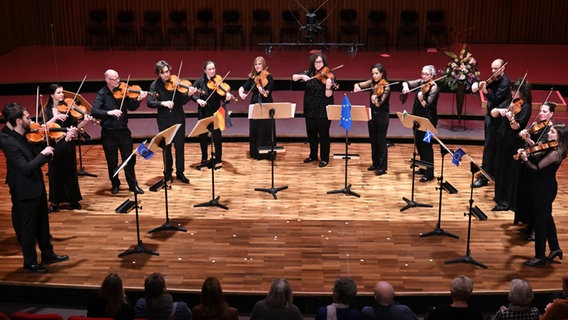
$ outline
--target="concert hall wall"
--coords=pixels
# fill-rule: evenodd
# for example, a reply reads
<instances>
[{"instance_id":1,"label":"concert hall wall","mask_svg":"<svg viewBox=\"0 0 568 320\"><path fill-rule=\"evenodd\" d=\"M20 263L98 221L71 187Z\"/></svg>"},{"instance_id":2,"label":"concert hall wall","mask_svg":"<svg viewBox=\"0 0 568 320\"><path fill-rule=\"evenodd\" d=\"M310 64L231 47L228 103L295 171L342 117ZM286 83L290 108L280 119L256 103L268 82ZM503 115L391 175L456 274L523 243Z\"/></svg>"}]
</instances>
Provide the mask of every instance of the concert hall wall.
<instances>
[{"instance_id":1,"label":"concert hall wall","mask_svg":"<svg viewBox=\"0 0 568 320\"><path fill-rule=\"evenodd\" d=\"M422 0L358 0L354 1L328 0L323 7L331 14L324 23L330 36L328 42L336 41L337 29L340 23L339 10L347 8L355 9L358 14L356 23L361 27L363 42L368 24L368 11L373 10L384 10L387 14L387 22L390 32L390 45L394 47L401 10L417 10L419 17L420 43L424 43L424 32L426 25L426 12L430 10L445 10L446 24L454 30L451 36L452 42L484 43L527 43L564 44L568 43L568 20L564 17L568 9L568 1L562 0ZM56 45L85 45L89 10L105 8L108 13L110 30L114 26L117 12L123 10L132 10L135 14L137 27L141 27L143 11L156 10L162 11L162 28L167 29L168 13L173 10L186 10L188 14L187 26L191 31L195 24L195 14L198 9L212 9L220 43L221 15L223 10L235 9L241 12L241 23L245 31L245 39L248 44L253 9L267 9L271 13L272 40L277 43L282 22L282 12L289 8L300 11L301 22L305 24L305 11L293 0L218 0L214 2L209 0L85 0L81 1L71 0L11 0L0 2L0 27L4 32L3 40L0 44L0 54L21 46L52 44L52 28L54 32ZM324 0L298 0L304 7L311 3L318 7Z\"/></svg>"}]
</instances>

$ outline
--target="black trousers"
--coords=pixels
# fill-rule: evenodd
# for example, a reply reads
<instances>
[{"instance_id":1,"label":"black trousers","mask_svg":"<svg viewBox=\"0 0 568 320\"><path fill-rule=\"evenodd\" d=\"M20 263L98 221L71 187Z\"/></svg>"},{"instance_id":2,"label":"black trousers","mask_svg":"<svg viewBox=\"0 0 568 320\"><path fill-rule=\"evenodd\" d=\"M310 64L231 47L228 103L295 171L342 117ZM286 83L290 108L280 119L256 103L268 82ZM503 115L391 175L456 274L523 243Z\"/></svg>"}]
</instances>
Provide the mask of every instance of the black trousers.
<instances>
[{"instance_id":1,"label":"black trousers","mask_svg":"<svg viewBox=\"0 0 568 320\"><path fill-rule=\"evenodd\" d=\"M119 174L113 178L114 171L118 165L118 152L120 151L122 161L124 162L131 154L133 150L133 142L129 128L123 128L121 129L109 130L103 129L101 133L102 144L107 163L108 175L113 187L117 187L120 185ZM134 167L137 158L133 156L123 170L128 184L130 188L134 188L137 184Z\"/></svg>"},{"instance_id":2,"label":"black trousers","mask_svg":"<svg viewBox=\"0 0 568 320\"><path fill-rule=\"evenodd\" d=\"M310 152L309 157L313 159L318 159L318 145L321 145L320 156L321 161L329 162L330 148L330 138L329 129L332 121L324 118L312 118L306 117L305 120L308 140L310 148Z\"/></svg>"},{"instance_id":3,"label":"black trousers","mask_svg":"<svg viewBox=\"0 0 568 320\"><path fill-rule=\"evenodd\" d=\"M47 198L45 194L40 197L27 200L22 200L12 199L12 223L19 243L22 249L24 260L24 265L30 265L38 263L36 248L36 242L41 252L42 258L47 257L53 254L53 248L50 239L50 233Z\"/></svg>"},{"instance_id":4,"label":"black trousers","mask_svg":"<svg viewBox=\"0 0 568 320\"><path fill-rule=\"evenodd\" d=\"M425 131L415 130L415 144L421 161L427 162L432 164L431 168L426 170L425 177L434 177L434 156L433 151L432 140L430 143L423 141L425 135Z\"/></svg>"},{"instance_id":5,"label":"black trousers","mask_svg":"<svg viewBox=\"0 0 568 320\"><path fill-rule=\"evenodd\" d=\"M214 152L216 161L218 162L222 161L222 135L220 129L216 129L212 131L212 135L214 147ZM202 157L201 155L201 160L204 161L208 159L208 147L210 140L208 133L204 133L199 135L199 139L201 151Z\"/></svg>"},{"instance_id":6,"label":"black trousers","mask_svg":"<svg viewBox=\"0 0 568 320\"><path fill-rule=\"evenodd\" d=\"M388 157L387 134L389 123L389 113L385 112L373 112L372 119L368 121L368 130L371 143L372 161L372 165L377 167L377 170L387 171Z\"/></svg>"},{"instance_id":7,"label":"black trousers","mask_svg":"<svg viewBox=\"0 0 568 320\"><path fill-rule=\"evenodd\" d=\"M173 139L171 144L167 145L164 150L165 174L170 177L172 176L173 168L172 145L175 147L175 156L176 174L183 174L185 170L185 153L184 149L185 143L185 120L181 125ZM159 126L160 131L164 130L170 127L171 126Z\"/></svg>"},{"instance_id":8,"label":"black trousers","mask_svg":"<svg viewBox=\"0 0 568 320\"><path fill-rule=\"evenodd\" d=\"M482 169L493 178L495 177L495 165L496 153L497 141L496 143L497 135L497 131L500 124L500 120L496 118L491 117L491 115L486 115L484 122L484 139L485 137L483 152L482 165Z\"/></svg>"}]
</instances>

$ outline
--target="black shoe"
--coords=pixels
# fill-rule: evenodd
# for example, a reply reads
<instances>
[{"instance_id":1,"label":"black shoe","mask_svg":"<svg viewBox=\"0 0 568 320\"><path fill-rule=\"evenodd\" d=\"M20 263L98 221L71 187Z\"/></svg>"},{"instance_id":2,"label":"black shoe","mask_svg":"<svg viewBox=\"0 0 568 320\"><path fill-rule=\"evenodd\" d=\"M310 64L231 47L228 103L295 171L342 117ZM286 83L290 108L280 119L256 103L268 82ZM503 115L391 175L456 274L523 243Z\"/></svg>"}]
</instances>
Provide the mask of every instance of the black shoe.
<instances>
[{"instance_id":1,"label":"black shoe","mask_svg":"<svg viewBox=\"0 0 568 320\"><path fill-rule=\"evenodd\" d=\"M563 258L563 253L561 249L558 249L551 251L546 260L551 261L555 259L557 256L561 261Z\"/></svg>"},{"instance_id":2,"label":"black shoe","mask_svg":"<svg viewBox=\"0 0 568 320\"><path fill-rule=\"evenodd\" d=\"M173 182L173 178L171 174L170 172L170 174L166 174L164 175L165 179L165 181Z\"/></svg>"},{"instance_id":3,"label":"black shoe","mask_svg":"<svg viewBox=\"0 0 568 320\"><path fill-rule=\"evenodd\" d=\"M130 191L134 192L138 194L144 194L144 190L142 190L137 184L136 186L132 188L131 186Z\"/></svg>"},{"instance_id":4,"label":"black shoe","mask_svg":"<svg viewBox=\"0 0 568 320\"><path fill-rule=\"evenodd\" d=\"M369 167L368 166L367 171L375 171L377 170L377 166L375 165L373 165Z\"/></svg>"},{"instance_id":5,"label":"black shoe","mask_svg":"<svg viewBox=\"0 0 568 320\"><path fill-rule=\"evenodd\" d=\"M59 205L55 204L52 203L48 208L48 213L57 212L59 211Z\"/></svg>"},{"instance_id":6,"label":"black shoe","mask_svg":"<svg viewBox=\"0 0 568 320\"><path fill-rule=\"evenodd\" d=\"M506 205L502 204L498 204L491 210L494 211L508 211L509 209L510 208Z\"/></svg>"},{"instance_id":7,"label":"black shoe","mask_svg":"<svg viewBox=\"0 0 568 320\"><path fill-rule=\"evenodd\" d=\"M425 175L418 181L422 182L426 182L434 179L434 177L433 176L429 176Z\"/></svg>"},{"instance_id":8,"label":"black shoe","mask_svg":"<svg viewBox=\"0 0 568 320\"><path fill-rule=\"evenodd\" d=\"M190 182L190 180L186 177L185 176L183 173L178 173L177 175L176 173L176 178L182 182L186 184L189 184Z\"/></svg>"},{"instance_id":9,"label":"black shoe","mask_svg":"<svg viewBox=\"0 0 568 320\"><path fill-rule=\"evenodd\" d=\"M119 190L119 186L113 186L111 189L111 194L118 194Z\"/></svg>"},{"instance_id":10,"label":"black shoe","mask_svg":"<svg viewBox=\"0 0 568 320\"><path fill-rule=\"evenodd\" d=\"M315 161L316 161L316 159L309 157L308 157L302 161L304 162L302 163L309 163Z\"/></svg>"},{"instance_id":11,"label":"black shoe","mask_svg":"<svg viewBox=\"0 0 568 320\"><path fill-rule=\"evenodd\" d=\"M427 171L425 169L421 168L417 169L419 170L415 170L416 175L417 174L419 174L423 175L427 173Z\"/></svg>"},{"instance_id":12,"label":"black shoe","mask_svg":"<svg viewBox=\"0 0 568 320\"><path fill-rule=\"evenodd\" d=\"M31 264L33 265L24 265L24 269L31 272L35 273L39 273L44 274L42 273L47 273L48 271L46 268L41 265L35 264Z\"/></svg>"},{"instance_id":13,"label":"black shoe","mask_svg":"<svg viewBox=\"0 0 568 320\"><path fill-rule=\"evenodd\" d=\"M207 161L207 159L202 159L201 161L201 165L203 165L207 164L208 159Z\"/></svg>"},{"instance_id":14,"label":"black shoe","mask_svg":"<svg viewBox=\"0 0 568 320\"><path fill-rule=\"evenodd\" d=\"M544 258L540 259L535 257L523 263L528 266L536 266L545 265L546 263L546 258Z\"/></svg>"},{"instance_id":15,"label":"black shoe","mask_svg":"<svg viewBox=\"0 0 568 320\"><path fill-rule=\"evenodd\" d=\"M65 255L58 255L54 253L50 256L46 257L42 257L42 265L57 263L63 262L69 260L69 256Z\"/></svg>"},{"instance_id":16,"label":"black shoe","mask_svg":"<svg viewBox=\"0 0 568 320\"><path fill-rule=\"evenodd\" d=\"M375 173L376 176L378 176L386 174L386 171L384 170L376 170Z\"/></svg>"},{"instance_id":17,"label":"black shoe","mask_svg":"<svg viewBox=\"0 0 568 320\"><path fill-rule=\"evenodd\" d=\"M69 205L69 208L72 210L78 210L82 209L82 207L80 203L78 202L74 202Z\"/></svg>"},{"instance_id":18,"label":"black shoe","mask_svg":"<svg viewBox=\"0 0 568 320\"><path fill-rule=\"evenodd\" d=\"M530 235L525 238L526 241L535 241L535 237L534 233Z\"/></svg>"},{"instance_id":19,"label":"black shoe","mask_svg":"<svg viewBox=\"0 0 568 320\"><path fill-rule=\"evenodd\" d=\"M483 178L479 178L471 185L473 189L474 188L478 188L489 185L488 184L488 180Z\"/></svg>"},{"instance_id":20,"label":"black shoe","mask_svg":"<svg viewBox=\"0 0 568 320\"><path fill-rule=\"evenodd\" d=\"M324 161L320 161L318 165L318 167L323 168L321 167L326 167L328 164L328 162Z\"/></svg>"},{"instance_id":21,"label":"black shoe","mask_svg":"<svg viewBox=\"0 0 568 320\"><path fill-rule=\"evenodd\" d=\"M218 158L220 159L215 159L215 164L218 164L222 163L222 159Z\"/></svg>"}]
</instances>

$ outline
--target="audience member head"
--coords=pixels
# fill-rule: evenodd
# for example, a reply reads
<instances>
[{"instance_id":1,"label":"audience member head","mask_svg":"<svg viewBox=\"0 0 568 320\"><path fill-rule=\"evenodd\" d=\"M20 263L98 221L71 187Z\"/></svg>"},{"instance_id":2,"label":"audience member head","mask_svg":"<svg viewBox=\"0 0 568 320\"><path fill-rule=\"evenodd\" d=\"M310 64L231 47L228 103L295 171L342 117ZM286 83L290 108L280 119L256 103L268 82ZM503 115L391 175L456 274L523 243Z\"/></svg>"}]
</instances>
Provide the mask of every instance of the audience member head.
<instances>
[{"instance_id":1,"label":"audience member head","mask_svg":"<svg viewBox=\"0 0 568 320\"><path fill-rule=\"evenodd\" d=\"M463 275L461 275L454 278L451 283L450 288L450 292L453 300L458 301L467 302L473 291L473 284L472 280L468 277Z\"/></svg>"},{"instance_id":2,"label":"audience member head","mask_svg":"<svg viewBox=\"0 0 568 320\"><path fill-rule=\"evenodd\" d=\"M520 279L512 279L510 287L508 297L509 302L513 305L524 307L528 307L534 298L534 294L531 285L527 281Z\"/></svg>"},{"instance_id":3,"label":"audience member head","mask_svg":"<svg viewBox=\"0 0 568 320\"><path fill-rule=\"evenodd\" d=\"M207 277L202 285L201 296L201 305L205 314L208 315L212 315L221 314L228 306L223 293L220 281L214 277Z\"/></svg>"},{"instance_id":4,"label":"audience member head","mask_svg":"<svg viewBox=\"0 0 568 320\"><path fill-rule=\"evenodd\" d=\"M100 297L106 301L106 307L105 312L107 316L114 316L119 313L121 309L121 305L127 303L126 298L124 292L122 279L118 274L113 272L107 275L103 281L100 288L98 292L99 297Z\"/></svg>"},{"instance_id":5,"label":"audience member head","mask_svg":"<svg viewBox=\"0 0 568 320\"><path fill-rule=\"evenodd\" d=\"M166 292L166 285L164 276L162 274L155 272L148 276L145 280L144 286L146 297L151 299L159 297Z\"/></svg>"},{"instance_id":6,"label":"audience member head","mask_svg":"<svg viewBox=\"0 0 568 320\"><path fill-rule=\"evenodd\" d=\"M335 281L333 291L334 302L349 305L354 302L357 293L357 289L356 285L352 279L348 277L341 277Z\"/></svg>"},{"instance_id":7,"label":"audience member head","mask_svg":"<svg viewBox=\"0 0 568 320\"><path fill-rule=\"evenodd\" d=\"M273 281L269 292L266 298L266 302L270 307L275 308L281 308L288 307L292 305L293 298L291 286L287 280L282 278L278 278Z\"/></svg>"},{"instance_id":8,"label":"audience member head","mask_svg":"<svg viewBox=\"0 0 568 320\"><path fill-rule=\"evenodd\" d=\"M378 281L374 289L374 296L377 303L381 306L385 306L385 307L390 305L393 304L394 300L395 292L393 286L389 283L385 281Z\"/></svg>"}]
</instances>

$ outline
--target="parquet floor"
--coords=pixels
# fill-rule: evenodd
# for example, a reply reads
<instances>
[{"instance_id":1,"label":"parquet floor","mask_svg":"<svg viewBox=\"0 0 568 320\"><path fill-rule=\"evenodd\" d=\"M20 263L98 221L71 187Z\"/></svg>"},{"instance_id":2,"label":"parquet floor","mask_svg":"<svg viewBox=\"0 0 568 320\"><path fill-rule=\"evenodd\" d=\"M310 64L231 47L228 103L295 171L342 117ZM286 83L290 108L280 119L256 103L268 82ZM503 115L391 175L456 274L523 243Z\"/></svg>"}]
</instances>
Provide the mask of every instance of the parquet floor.
<instances>
[{"instance_id":1,"label":"parquet floor","mask_svg":"<svg viewBox=\"0 0 568 320\"><path fill-rule=\"evenodd\" d=\"M135 212L116 214L114 209L127 199L134 200L122 176L123 190L112 196L101 145L83 146L83 162L85 169L99 177L80 177L84 209L72 211L65 210L49 215L56 253L70 255L71 261L48 267L51 272L42 276L23 272L21 254L11 226L9 193L6 185L0 185L3 200L0 209L0 281L4 283L22 283L46 286L97 287L108 272L115 271L122 275L127 288L141 289L145 276L154 271L165 273L170 291L199 291L204 278L212 275L221 278L225 292L265 293L276 276L290 279L295 294L328 294L336 277L346 274L354 278L362 295L370 293L376 281L382 279L392 282L400 295L447 292L449 280L458 274L466 274L474 280L476 293L507 292L510 279L518 277L528 279L536 290L559 289L561 275L568 270L566 262L533 268L523 266L521 262L533 256L533 243L521 240L511 212L492 212L493 187L474 189L474 202L489 216L487 221L471 220L471 257L489 267L485 269L466 263L445 264L445 260L463 257L466 253L468 218L464 216L469 204L471 173L466 159L460 167L452 165L449 156L445 159L444 178L460 191L456 194L442 193L442 228L461 237L457 239L438 235L421 238L420 233L431 231L436 227L440 194L435 180L425 183L415 182L415 201L432 204L433 208L411 208L401 213L402 197L411 198L411 145L399 145L389 148L389 174L378 177L366 170L370 163L370 146L366 144L351 144L350 153L359 153L361 157L350 161L348 167L348 181L361 198L325 192L344 187L345 168L343 160L332 160L327 168L318 168L316 163L302 164L309 147L301 143L284 143L286 152L278 155L275 167L275 187L287 185L289 189L279 192L276 200L268 193L254 191L254 188L269 188L271 184L270 162L248 159L248 143L224 143L224 166L215 172L215 194L230 210L213 207L193 208L196 204L212 200L211 170L197 171L193 167L200 158L198 144L188 143L186 147L186 174L191 181L188 186L175 180L168 192L168 214L172 225L187 228L187 232L172 231L148 232L166 222L164 191L149 192L147 188L160 179L163 159L159 153L149 160L137 159L136 170L140 184L147 192L139 197L142 207L139 212L140 238L145 248L159 252L159 256L137 253L121 258L116 256L137 244ZM561 245L568 249L567 165L559 171L559 194L553 207ZM481 160L481 146L465 146L465 150L476 160ZM332 152L344 153L344 144L332 144ZM436 175L440 174L440 154L436 145ZM5 168L0 168L0 179L4 180Z\"/></svg>"}]
</instances>

